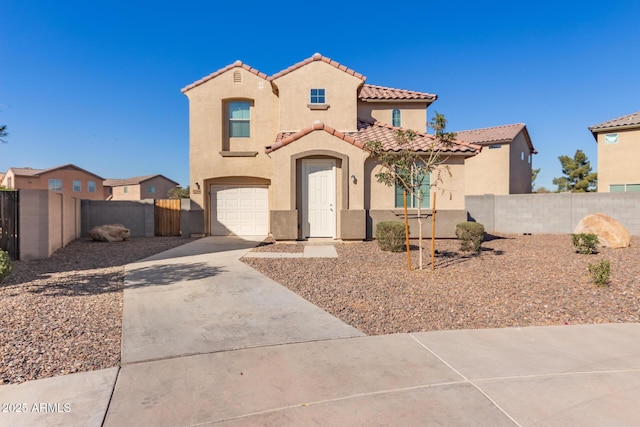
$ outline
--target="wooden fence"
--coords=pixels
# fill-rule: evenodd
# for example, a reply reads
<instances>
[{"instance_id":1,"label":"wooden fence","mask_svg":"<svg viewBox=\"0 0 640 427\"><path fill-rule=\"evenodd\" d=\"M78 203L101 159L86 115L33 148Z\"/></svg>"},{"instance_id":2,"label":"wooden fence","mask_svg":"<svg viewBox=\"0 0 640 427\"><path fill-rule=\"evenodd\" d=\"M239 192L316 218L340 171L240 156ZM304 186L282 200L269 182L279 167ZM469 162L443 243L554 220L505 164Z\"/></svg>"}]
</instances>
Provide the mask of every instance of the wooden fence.
<instances>
[{"instance_id":1,"label":"wooden fence","mask_svg":"<svg viewBox=\"0 0 640 427\"><path fill-rule=\"evenodd\" d=\"M154 215L155 223L155 236L180 236L181 234L180 220L181 200L179 199L157 199L155 202L155 211Z\"/></svg>"}]
</instances>

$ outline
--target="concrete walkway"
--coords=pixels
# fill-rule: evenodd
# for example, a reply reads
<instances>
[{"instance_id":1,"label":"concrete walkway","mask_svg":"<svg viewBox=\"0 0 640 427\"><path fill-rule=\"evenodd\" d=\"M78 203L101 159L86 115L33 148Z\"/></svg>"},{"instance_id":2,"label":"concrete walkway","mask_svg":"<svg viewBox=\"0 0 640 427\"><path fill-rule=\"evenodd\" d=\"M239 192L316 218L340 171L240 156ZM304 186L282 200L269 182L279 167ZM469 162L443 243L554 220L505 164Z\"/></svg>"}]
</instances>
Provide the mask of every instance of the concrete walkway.
<instances>
[{"instance_id":1,"label":"concrete walkway","mask_svg":"<svg viewBox=\"0 0 640 427\"><path fill-rule=\"evenodd\" d=\"M230 238L205 238L126 267L122 367L71 375L0 387L0 403L24 403L27 410L20 413L0 412L0 425L128 426L293 425L420 425L565 426L640 425L640 323L430 332L367 337L238 261L256 243ZM36 411L40 403L59 405Z\"/></svg>"}]
</instances>

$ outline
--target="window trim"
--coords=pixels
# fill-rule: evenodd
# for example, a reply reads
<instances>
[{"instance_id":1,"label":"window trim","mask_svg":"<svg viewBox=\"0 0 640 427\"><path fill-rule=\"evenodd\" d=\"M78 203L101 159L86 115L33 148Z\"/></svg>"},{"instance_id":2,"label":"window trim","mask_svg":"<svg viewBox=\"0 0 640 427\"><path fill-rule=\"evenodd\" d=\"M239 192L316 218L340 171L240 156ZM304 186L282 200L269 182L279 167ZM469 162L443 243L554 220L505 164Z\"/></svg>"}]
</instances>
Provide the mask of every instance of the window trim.
<instances>
[{"instance_id":1,"label":"window trim","mask_svg":"<svg viewBox=\"0 0 640 427\"><path fill-rule=\"evenodd\" d=\"M97 182L89 180L91 181L87 181L87 192L92 193L93 193L97 192L97 188L96 183Z\"/></svg>"},{"instance_id":2,"label":"window trim","mask_svg":"<svg viewBox=\"0 0 640 427\"><path fill-rule=\"evenodd\" d=\"M49 191L57 191L61 192L62 190L62 186L63 184L62 179L52 178L50 179L48 179L48 187ZM55 186L52 186L52 182L55 184L59 183L59 187Z\"/></svg>"},{"instance_id":3,"label":"window trim","mask_svg":"<svg viewBox=\"0 0 640 427\"><path fill-rule=\"evenodd\" d=\"M326 89L324 88L311 88L309 94L310 92L310 104L313 105L322 105L326 104ZM316 91L315 95L314 91Z\"/></svg>"},{"instance_id":4,"label":"window trim","mask_svg":"<svg viewBox=\"0 0 640 427\"><path fill-rule=\"evenodd\" d=\"M423 181L421 187L421 191L423 192L424 196L422 203L421 209L431 209L430 200L431 178L431 174L429 171L427 175ZM395 209L403 208L403 187L396 183L394 186L394 205ZM417 209L417 198L415 195L407 193L407 209Z\"/></svg>"},{"instance_id":5,"label":"window trim","mask_svg":"<svg viewBox=\"0 0 640 427\"><path fill-rule=\"evenodd\" d=\"M73 180L72 183L72 191L75 192L81 192L82 190L82 184L81 180ZM77 190L76 187L76 183L77 185Z\"/></svg>"},{"instance_id":6,"label":"window trim","mask_svg":"<svg viewBox=\"0 0 640 427\"><path fill-rule=\"evenodd\" d=\"M392 126L397 127L401 127L401 110L396 108L392 110Z\"/></svg>"},{"instance_id":7,"label":"window trim","mask_svg":"<svg viewBox=\"0 0 640 427\"><path fill-rule=\"evenodd\" d=\"M228 126L228 130L229 138L251 138L251 108L252 102L247 100L233 100L227 102ZM246 110L248 117L236 118L232 117L232 107L235 105L246 105ZM247 126L246 130L247 130L246 134L235 135L233 130L234 128L233 124L245 124L245 122ZM244 110L238 110L243 112Z\"/></svg>"}]
</instances>

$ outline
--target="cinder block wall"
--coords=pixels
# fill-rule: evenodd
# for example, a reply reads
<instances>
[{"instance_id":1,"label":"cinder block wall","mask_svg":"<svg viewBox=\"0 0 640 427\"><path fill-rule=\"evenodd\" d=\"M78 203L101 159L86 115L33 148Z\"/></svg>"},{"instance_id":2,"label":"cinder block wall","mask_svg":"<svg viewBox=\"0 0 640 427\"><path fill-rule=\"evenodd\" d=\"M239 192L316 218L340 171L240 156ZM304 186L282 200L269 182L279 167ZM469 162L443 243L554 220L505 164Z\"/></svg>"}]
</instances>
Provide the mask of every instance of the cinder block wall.
<instances>
[{"instance_id":1,"label":"cinder block wall","mask_svg":"<svg viewBox=\"0 0 640 427\"><path fill-rule=\"evenodd\" d=\"M20 250L20 260L26 260L47 258L54 252L80 236L80 201L76 198L45 190L20 190L20 221L19 228Z\"/></svg>"},{"instance_id":2,"label":"cinder block wall","mask_svg":"<svg viewBox=\"0 0 640 427\"><path fill-rule=\"evenodd\" d=\"M622 223L632 235L640 235L640 193L555 193L551 194L497 195L466 196L465 202L469 218L483 224L487 232L550 234L567 234L572 233L580 219L591 213L604 213L614 218Z\"/></svg>"},{"instance_id":3,"label":"cinder block wall","mask_svg":"<svg viewBox=\"0 0 640 427\"><path fill-rule=\"evenodd\" d=\"M130 201L108 201L82 200L81 214L82 220L81 232L83 236L87 236L90 229L99 225L119 223L123 225L131 231L131 237L154 237L154 201L151 199L144 200Z\"/></svg>"}]
</instances>

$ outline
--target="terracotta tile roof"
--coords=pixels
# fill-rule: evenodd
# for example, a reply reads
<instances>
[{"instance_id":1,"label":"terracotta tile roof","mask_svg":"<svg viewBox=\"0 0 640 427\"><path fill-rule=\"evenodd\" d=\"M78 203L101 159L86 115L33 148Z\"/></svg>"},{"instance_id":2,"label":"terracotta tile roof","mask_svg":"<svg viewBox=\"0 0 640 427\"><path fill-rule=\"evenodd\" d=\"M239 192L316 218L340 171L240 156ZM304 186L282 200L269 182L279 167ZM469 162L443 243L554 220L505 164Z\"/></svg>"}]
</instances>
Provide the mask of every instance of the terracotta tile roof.
<instances>
[{"instance_id":1,"label":"terracotta tile roof","mask_svg":"<svg viewBox=\"0 0 640 427\"><path fill-rule=\"evenodd\" d=\"M159 174L155 174L151 175L141 176L122 179L107 179L103 181L103 185L113 187L117 186L132 185L137 185L142 183L150 179L157 177L162 177L178 185L178 183L163 176Z\"/></svg>"},{"instance_id":2,"label":"terracotta tile roof","mask_svg":"<svg viewBox=\"0 0 640 427\"><path fill-rule=\"evenodd\" d=\"M527 143L529 147L534 154L538 154L533 146L525 124L519 123L518 124L514 124L483 128L456 132L458 139L469 143L481 145L490 145L500 143L511 143L517 136L520 132L524 132Z\"/></svg>"},{"instance_id":3,"label":"terracotta tile roof","mask_svg":"<svg viewBox=\"0 0 640 427\"><path fill-rule=\"evenodd\" d=\"M414 91L404 90L367 84L365 84L362 88L359 95L359 99L365 101L395 101L399 100L408 101L427 101L432 102L437 99L438 95Z\"/></svg>"},{"instance_id":4,"label":"terracotta tile roof","mask_svg":"<svg viewBox=\"0 0 640 427\"><path fill-rule=\"evenodd\" d=\"M266 147L266 153L270 153L299 139L314 131L323 131L328 133L347 142L360 148L364 148L364 144L353 137L324 124L321 120L316 120L312 125L296 132L285 132L277 134L276 141L270 146Z\"/></svg>"},{"instance_id":5,"label":"terracotta tile roof","mask_svg":"<svg viewBox=\"0 0 640 427\"><path fill-rule=\"evenodd\" d=\"M252 67L246 64L239 60L236 60L234 63L230 64L225 67L220 69L209 75L191 84L184 87L181 91L183 93L206 82L207 81L212 79L225 72L235 68L242 68L264 79L268 79L267 75Z\"/></svg>"},{"instance_id":6,"label":"terracotta tile roof","mask_svg":"<svg viewBox=\"0 0 640 427\"><path fill-rule=\"evenodd\" d=\"M620 117L591 126L588 129L594 133L599 130L615 128L622 127L635 127L636 125L640 125L640 112L636 112L631 114Z\"/></svg>"},{"instance_id":7,"label":"terracotta tile roof","mask_svg":"<svg viewBox=\"0 0 640 427\"><path fill-rule=\"evenodd\" d=\"M327 57L325 57L318 53L315 53L313 56L295 64L267 78L272 81L292 72L293 71L315 61L322 61L331 65L338 69L343 71L348 74L360 79L364 82L367 78L365 76Z\"/></svg>"},{"instance_id":8,"label":"terracotta tile roof","mask_svg":"<svg viewBox=\"0 0 640 427\"><path fill-rule=\"evenodd\" d=\"M311 126L297 132L283 132L278 134L274 144L266 148L266 152L269 153L293 142L316 130L323 130L345 141L363 149L366 142L371 141L380 141L385 149L391 151L399 151L403 149L396 141L395 136L397 131L402 129L377 122L358 120L358 132L347 132L343 133L323 124L322 122L317 121ZM481 147L476 145L460 141L456 141L452 147L443 150L443 152L452 153L465 153L473 155L480 151ZM422 133L418 133L415 142L417 150L426 152L432 149L435 139L433 135Z\"/></svg>"},{"instance_id":9,"label":"terracotta tile roof","mask_svg":"<svg viewBox=\"0 0 640 427\"><path fill-rule=\"evenodd\" d=\"M397 143L395 136L398 130L403 129L378 122L374 122L358 119L358 132L354 134L355 138L363 142L370 141L380 141L385 149L389 151L399 151L404 148ZM452 146L447 148L434 146L435 142L435 136L427 133L416 132L417 136L414 142L417 151L422 151L427 152L434 148L439 148L444 152L451 152L475 154L481 150L480 146L458 140L456 140Z\"/></svg>"}]
</instances>

